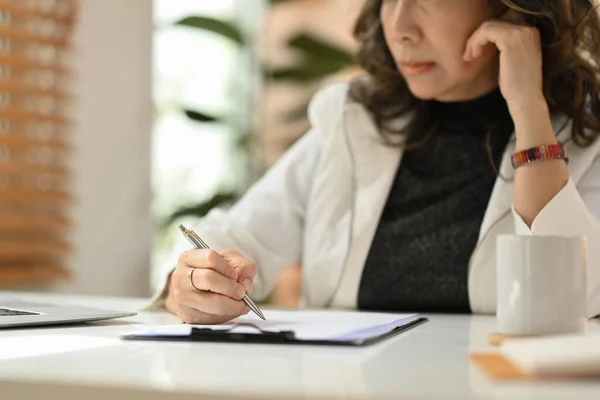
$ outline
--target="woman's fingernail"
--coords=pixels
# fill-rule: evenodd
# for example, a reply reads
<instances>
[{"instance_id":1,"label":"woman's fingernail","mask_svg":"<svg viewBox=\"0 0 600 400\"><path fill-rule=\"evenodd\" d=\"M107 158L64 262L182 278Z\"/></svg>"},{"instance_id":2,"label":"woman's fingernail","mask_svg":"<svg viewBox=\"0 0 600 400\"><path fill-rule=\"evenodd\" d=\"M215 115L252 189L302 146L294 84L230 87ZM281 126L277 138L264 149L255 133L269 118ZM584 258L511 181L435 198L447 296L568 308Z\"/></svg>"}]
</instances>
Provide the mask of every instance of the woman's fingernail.
<instances>
[{"instance_id":1,"label":"woman's fingernail","mask_svg":"<svg viewBox=\"0 0 600 400\"><path fill-rule=\"evenodd\" d=\"M239 286L236 290L236 294L240 299L244 297L246 295L246 291L243 287Z\"/></svg>"},{"instance_id":2,"label":"woman's fingernail","mask_svg":"<svg viewBox=\"0 0 600 400\"><path fill-rule=\"evenodd\" d=\"M248 293L250 293L252 292L252 288L253 284L252 285L252 280L248 279L244 279L244 282L243 280L242 284Z\"/></svg>"},{"instance_id":3,"label":"woman's fingernail","mask_svg":"<svg viewBox=\"0 0 600 400\"><path fill-rule=\"evenodd\" d=\"M249 307L247 305L245 309L245 314L247 314L251 311Z\"/></svg>"}]
</instances>

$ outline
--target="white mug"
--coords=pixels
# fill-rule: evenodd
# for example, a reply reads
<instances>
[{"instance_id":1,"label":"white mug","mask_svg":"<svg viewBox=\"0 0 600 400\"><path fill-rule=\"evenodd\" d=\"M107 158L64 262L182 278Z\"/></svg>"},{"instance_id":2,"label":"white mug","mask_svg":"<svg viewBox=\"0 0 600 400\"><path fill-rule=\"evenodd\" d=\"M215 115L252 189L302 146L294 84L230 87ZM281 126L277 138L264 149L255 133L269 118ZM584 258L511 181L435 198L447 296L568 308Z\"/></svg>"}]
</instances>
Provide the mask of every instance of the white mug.
<instances>
[{"instance_id":1,"label":"white mug","mask_svg":"<svg viewBox=\"0 0 600 400\"><path fill-rule=\"evenodd\" d=\"M507 335L537 335L582 333L586 331L587 285L587 238L582 237L527 235L500 235L497 239L497 263L496 267L497 285L497 306L496 315L499 333Z\"/></svg>"}]
</instances>

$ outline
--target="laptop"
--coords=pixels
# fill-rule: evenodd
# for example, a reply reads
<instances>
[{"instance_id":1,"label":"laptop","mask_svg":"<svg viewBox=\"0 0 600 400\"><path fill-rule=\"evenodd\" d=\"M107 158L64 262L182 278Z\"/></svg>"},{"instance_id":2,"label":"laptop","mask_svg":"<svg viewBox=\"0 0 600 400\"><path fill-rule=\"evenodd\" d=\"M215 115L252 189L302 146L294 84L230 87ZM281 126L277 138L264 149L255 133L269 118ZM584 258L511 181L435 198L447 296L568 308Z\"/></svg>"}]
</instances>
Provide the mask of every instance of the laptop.
<instances>
[{"instance_id":1,"label":"laptop","mask_svg":"<svg viewBox=\"0 0 600 400\"><path fill-rule=\"evenodd\" d=\"M136 315L136 312L127 312L111 310L105 310L72 305L68 306L29 302L17 300L5 299L0 298L0 329L5 328L52 325L80 323L83 322L107 320L112 319Z\"/></svg>"}]
</instances>

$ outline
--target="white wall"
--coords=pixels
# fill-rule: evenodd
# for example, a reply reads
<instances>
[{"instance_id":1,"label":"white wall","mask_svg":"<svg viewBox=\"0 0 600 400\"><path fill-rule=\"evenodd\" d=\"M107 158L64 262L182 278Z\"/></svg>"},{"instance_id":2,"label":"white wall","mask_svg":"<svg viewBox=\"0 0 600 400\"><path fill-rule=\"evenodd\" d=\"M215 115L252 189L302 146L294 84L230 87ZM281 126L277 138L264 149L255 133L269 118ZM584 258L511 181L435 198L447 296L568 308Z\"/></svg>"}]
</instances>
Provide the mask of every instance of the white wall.
<instances>
[{"instance_id":1,"label":"white wall","mask_svg":"<svg viewBox=\"0 0 600 400\"><path fill-rule=\"evenodd\" d=\"M152 0L81 0L81 5L76 37L75 116L76 124L73 134L74 153L73 158L75 175L73 186L76 204L73 217L76 224L74 235L75 252L71 264L74 279L56 288L60 292L115 295L148 295L151 236L150 203L150 154L152 115L151 86Z\"/></svg>"}]
</instances>

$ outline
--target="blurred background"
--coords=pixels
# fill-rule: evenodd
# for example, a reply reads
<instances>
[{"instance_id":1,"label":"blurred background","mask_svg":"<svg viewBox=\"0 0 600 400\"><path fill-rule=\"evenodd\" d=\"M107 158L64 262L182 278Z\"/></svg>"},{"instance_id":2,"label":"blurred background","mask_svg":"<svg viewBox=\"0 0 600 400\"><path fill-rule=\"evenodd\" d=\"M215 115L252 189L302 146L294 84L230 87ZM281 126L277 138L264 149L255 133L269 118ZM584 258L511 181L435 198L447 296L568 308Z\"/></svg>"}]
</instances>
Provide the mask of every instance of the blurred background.
<instances>
[{"instance_id":1,"label":"blurred background","mask_svg":"<svg viewBox=\"0 0 600 400\"><path fill-rule=\"evenodd\" d=\"M355 46L350 30L363 0L0 0L0 290L34 290L118 296L147 296L153 291L157 268L165 263L174 239L178 238L177 224L198 218L214 207L229 207L307 130L306 107L312 95L322 86L360 74L352 56Z\"/></svg>"}]
</instances>

